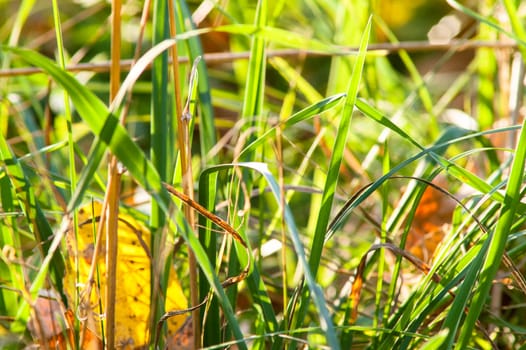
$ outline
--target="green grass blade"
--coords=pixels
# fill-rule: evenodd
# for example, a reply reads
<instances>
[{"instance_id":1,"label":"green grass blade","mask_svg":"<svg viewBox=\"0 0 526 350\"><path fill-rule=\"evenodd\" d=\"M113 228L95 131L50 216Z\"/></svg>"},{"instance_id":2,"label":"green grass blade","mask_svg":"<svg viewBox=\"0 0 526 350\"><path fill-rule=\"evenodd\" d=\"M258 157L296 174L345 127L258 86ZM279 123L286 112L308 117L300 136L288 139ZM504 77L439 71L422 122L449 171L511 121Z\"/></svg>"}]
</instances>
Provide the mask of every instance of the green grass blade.
<instances>
[{"instance_id":1,"label":"green grass blade","mask_svg":"<svg viewBox=\"0 0 526 350\"><path fill-rule=\"evenodd\" d=\"M327 53L340 53L342 49L337 46L325 43L315 39L305 37L305 35L296 33L293 31L286 30L269 26L263 23L262 25L256 24L244 24L226 25L218 26L212 29L204 29L194 33L189 34L192 35L196 35L211 31L223 32L238 35L251 36L286 47L300 49L307 49L326 54Z\"/></svg>"},{"instance_id":2,"label":"green grass blade","mask_svg":"<svg viewBox=\"0 0 526 350\"><path fill-rule=\"evenodd\" d=\"M251 274L248 276L246 281L249 288L252 292L253 301L261 307L261 312L265 323L265 327L268 332L275 332L278 327L278 323L270 301L265 285L262 280L257 266L253 266ZM211 177L216 177L218 172L232 169L239 164L223 164L207 168L200 176L199 186L200 200L204 200L201 204L209 204L208 209L212 211L213 205L210 198L205 198L211 193L215 193L214 189L216 188L212 183ZM200 221L200 225L203 229L200 233L200 238L202 242L207 242L204 245L209 255L209 259L215 259L216 252L215 241L210 238L214 233L210 231L210 227L203 226L204 222ZM207 287L203 292L208 293Z\"/></svg>"},{"instance_id":3,"label":"green grass blade","mask_svg":"<svg viewBox=\"0 0 526 350\"><path fill-rule=\"evenodd\" d=\"M440 348L443 343L444 343L447 336L448 335L444 332L439 332L439 333L435 335L431 338L425 342L425 344L419 349L422 350L434 350Z\"/></svg>"},{"instance_id":4,"label":"green grass blade","mask_svg":"<svg viewBox=\"0 0 526 350\"><path fill-rule=\"evenodd\" d=\"M96 172L102 162L106 148L102 139L96 136L88 155L86 164L81 173L77 187L68 206L68 210L71 210L79 205L85 193L96 174ZM165 40L152 48L139 59L131 70L122 84L121 88L110 107L110 111L118 110L124 100L127 91L132 88L135 83L140 76L147 68L155 58L175 44L176 40ZM104 191L104 186L100 189ZM98 183L103 185L100 180Z\"/></svg>"},{"instance_id":5,"label":"green grass blade","mask_svg":"<svg viewBox=\"0 0 526 350\"><path fill-rule=\"evenodd\" d=\"M265 49L265 40L258 36L252 36L250 55L248 66L248 71L246 77L242 112L241 117L246 120L245 129L255 125L257 117L261 117L263 108L265 81L266 58ZM259 29L265 26L267 19L267 0L259 0L256 12L255 25ZM247 160L252 158L247 155Z\"/></svg>"},{"instance_id":6,"label":"green grass blade","mask_svg":"<svg viewBox=\"0 0 526 350\"><path fill-rule=\"evenodd\" d=\"M331 109L337 105L346 95L344 94L337 94L339 95L332 96L322 100L294 114L278 125L273 127L246 146L240 154L238 158L242 158L246 154L253 152L256 148L275 135L277 127L289 128L299 122L304 121Z\"/></svg>"},{"instance_id":7,"label":"green grass blade","mask_svg":"<svg viewBox=\"0 0 526 350\"><path fill-rule=\"evenodd\" d=\"M493 28L499 32L504 34L509 37L517 41L518 44L522 47L526 47L526 37L518 35L521 32L516 32L515 26L513 29L516 33L508 31L502 27L497 24L496 21L493 21L479 14L465 6L461 4L455 0L446 0L450 5L457 10L475 19L480 22L485 24ZM508 3L511 4L511 2Z\"/></svg>"},{"instance_id":8,"label":"green grass blade","mask_svg":"<svg viewBox=\"0 0 526 350\"><path fill-rule=\"evenodd\" d=\"M36 276L32 282L30 289L31 296L33 300L37 297L39 291L44 285L49 267L51 270L51 276L58 290L62 292L62 281L64 270L64 263L61 256L53 251L50 240L53 236L53 232L50 225L38 203L34 189L27 178L21 165L10 148L5 138L1 134L0 139L0 161L4 165L6 174L10 181L11 188L15 190L18 203L23 213L36 242L41 244L44 263L40 267ZM20 304L14 321L11 325L11 331L18 332L25 330L29 317L29 305L27 301L23 300Z\"/></svg>"},{"instance_id":9,"label":"green grass blade","mask_svg":"<svg viewBox=\"0 0 526 350\"><path fill-rule=\"evenodd\" d=\"M0 246L5 247L5 252L9 248L19 252L22 248L20 235L16 234L18 225L15 217L18 210L16 196L11 185L11 182L5 171L0 171L0 206L7 215L0 220ZM19 296L16 291L24 290L25 286L19 276L23 276L23 268L18 264L13 264L4 253L0 253L0 279L3 281L12 281L14 290L9 290L5 288L0 288L0 311L4 315L14 317L19 306Z\"/></svg>"},{"instance_id":10,"label":"green grass blade","mask_svg":"<svg viewBox=\"0 0 526 350\"><path fill-rule=\"evenodd\" d=\"M309 269L315 279L316 277L320 263L321 255L325 241L325 237L330 217L334 195L339 175L340 167L347 138L351 119L357 98L359 85L361 78L362 70L365 62L366 50L369 39L371 24L370 18L362 35L359 53L355 62L348 87L346 99L334 145L324 189L322 194L321 205L317 220L313 239L311 245L311 254L309 260ZM295 316L295 320L302 320L306 312L308 304L307 294L304 292L300 301L299 308ZM338 341L338 349L340 345Z\"/></svg>"},{"instance_id":11,"label":"green grass blade","mask_svg":"<svg viewBox=\"0 0 526 350\"><path fill-rule=\"evenodd\" d=\"M198 238L189 226L181 211L176 211L175 216L175 222L170 221L171 224L175 224L178 226L172 228L181 234L194 253L197 261L202 271L223 309L224 316L233 332L235 339L239 341L237 344L240 349L247 349L246 343L243 341L244 337L233 308L224 289L221 284L213 266L209 259L206 251L201 244Z\"/></svg>"},{"instance_id":12,"label":"green grass blade","mask_svg":"<svg viewBox=\"0 0 526 350\"><path fill-rule=\"evenodd\" d=\"M221 323L218 300L214 297L209 303L206 310L206 321L203 325L203 345L204 347L221 343ZM199 203L214 214L215 208L215 200L217 188L217 173L204 171L199 178L199 189L198 193L199 199ZM201 215L198 219L199 225L199 239L206 252L208 260L211 262L211 267L215 272L216 268L217 240L211 222ZM205 271L202 269L199 270L199 297L202 301L209 293L210 288ZM201 320L203 320L205 315L205 309L201 309Z\"/></svg>"},{"instance_id":13,"label":"green grass blade","mask_svg":"<svg viewBox=\"0 0 526 350\"><path fill-rule=\"evenodd\" d=\"M504 196L498 192L492 191L493 187L475 174L440 156L448 146L462 141L486 135L489 133L494 133L504 131L504 129L497 131L497 130L474 133L464 129L455 127L448 128L439 139L434 146L426 149L407 133L393 123L379 111L362 99L358 99L356 103L357 108L364 113L365 116L369 117L395 132L405 140L412 144L419 149L420 149L432 159L440 164L452 175L464 183L478 191L485 194L491 194L492 198L500 202L504 202ZM522 207L524 205L518 204Z\"/></svg>"},{"instance_id":14,"label":"green grass blade","mask_svg":"<svg viewBox=\"0 0 526 350\"><path fill-rule=\"evenodd\" d=\"M326 340L331 349L340 349L340 344L337 338L335 329L321 288L316 282L314 274L310 271L307 259L304 252L303 244L301 241L299 232L296 226L295 221L289 206L285 203L284 212L286 225L292 242L298 258L303 269L308 288L311 294L312 301L315 305L320 319L320 325ZM277 203L282 203L280 190L278 184L268 169L267 164L252 162L238 163L235 165L255 170L263 176L270 187Z\"/></svg>"},{"instance_id":15,"label":"green grass blade","mask_svg":"<svg viewBox=\"0 0 526 350\"><path fill-rule=\"evenodd\" d=\"M370 19L364 31L360 47L360 51L355 64L349 85L340 123L331 158L325 186L322 197L322 206L320 211L312 244L309 265L314 277L317 274L324 242L324 239L331 212L332 204L339 174L340 167L346 142L353 110L356 103L361 74L365 60L365 55L370 33L371 23Z\"/></svg>"},{"instance_id":16,"label":"green grass blade","mask_svg":"<svg viewBox=\"0 0 526 350\"><path fill-rule=\"evenodd\" d=\"M448 336L444 343L444 344L448 349L452 348L455 337L461 324L465 324L464 315L465 309L472 298L472 294L471 294L476 282L480 275L480 271L483 265L488 249L488 241L485 241L482 249L478 253L470 262L465 278L461 285L457 290L455 299L449 311L442 327L442 329L447 330ZM470 341L471 333L466 338L466 342ZM462 329L466 329L465 325Z\"/></svg>"},{"instance_id":17,"label":"green grass blade","mask_svg":"<svg viewBox=\"0 0 526 350\"><path fill-rule=\"evenodd\" d=\"M200 147L202 162L208 164L215 163L214 157L209 158L208 154L216 143L216 132L214 120L214 112L211 97L208 69L204 60L201 60L198 65L199 82L198 86L200 111L199 122L200 134ZM195 29L191 14L185 1L178 0L176 4L177 17L179 18L178 26L180 31L190 31ZM198 37L193 37L185 41L189 54L190 62L194 61L196 57L203 56L204 53L201 42ZM186 28L182 27L181 23L187 24Z\"/></svg>"},{"instance_id":18,"label":"green grass blade","mask_svg":"<svg viewBox=\"0 0 526 350\"><path fill-rule=\"evenodd\" d=\"M168 110L168 103L169 99L168 90L168 53L164 51L152 61L152 87L151 110L150 132L151 136L150 151L150 155L152 164L160 175L160 179L166 181L173 178L173 173L174 169L169 169L168 166L174 164L173 159L175 159L174 151L175 139L175 116L173 112ZM162 42L169 36L168 27L168 8L165 1L156 0L153 4L153 41L154 45ZM162 212L157 203L152 203L152 214L150 224L155 228L163 227L164 223L164 219ZM152 253L155 258L156 250L158 247L154 244Z\"/></svg>"},{"instance_id":19,"label":"green grass blade","mask_svg":"<svg viewBox=\"0 0 526 350\"><path fill-rule=\"evenodd\" d=\"M371 118L379 123L395 132L403 138L421 150L425 148L417 142L404 131L391 121L382 113L362 99L356 99L356 107L363 113L367 116Z\"/></svg>"},{"instance_id":20,"label":"green grass blade","mask_svg":"<svg viewBox=\"0 0 526 350\"><path fill-rule=\"evenodd\" d=\"M70 211L80 206L85 194L93 180L97 175L96 173L103 160L105 154L106 148L102 140L97 137L94 141L88 153L86 164L82 170L76 187L68 204L67 210ZM100 188L105 193L105 185L101 183L104 187Z\"/></svg>"},{"instance_id":21,"label":"green grass blade","mask_svg":"<svg viewBox=\"0 0 526 350\"><path fill-rule=\"evenodd\" d=\"M488 238L489 242L488 252L481 270L480 271L480 283L474 294L468 314L465 321L462 326L462 330L456 348L459 349L465 348L468 343L476 322L485 304L486 299L500 265L508 237L510 233L521 198L521 186L523 182L524 168L526 161L526 122L523 122L522 127L506 189L504 201L495 230ZM466 282L466 289L471 289L471 285Z\"/></svg>"},{"instance_id":22,"label":"green grass blade","mask_svg":"<svg viewBox=\"0 0 526 350\"><path fill-rule=\"evenodd\" d=\"M379 178L371 184L362 192L348 202L344 206L331 223L326 234L326 240L330 239L337 229L341 227L347 216L387 180L391 177L410 164L426 156L428 161L437 159L444 162L442 165L448 162L445 158L441 157L441 152L445 152L446 148L451 144L457 142L463 138L455 138L455 136L462 135L462 130L453 130L453 132L446 131L437 142L438 143L431 147L427 148L413 156L406 159L392 168L389 172ZM388 230L392 230L392 225L390 222ZM415 140L407 140L418 145ZM455 164L450 164L447 170ZM476 175L470 173L472 178ZM464 133L469 132L464 129ZM458 170L459 174L462 171Z\"/></svg>"},{"instance_id":23,"label":"green grass blade","mask_svg":"<svg viewBox=\"0 0 526 350\"><path fill-rule=\"evenodd\" d=\"M307 284L311 293L313 301L318 311L322 328L325 332L327 342L332 348L339 349L339 343L337 339L334 327L321 289L316 283L312 274L308 269L308 263L304 251L303 245L291 211L288 205L285 205L285 219L297 256L305 270ZM248 276L247 284L254 284L250 287L258 291L256 295L253 295L262 307L263 316L266 321L268 332L277 328L277 321L264 286L259 276ZM277 203L281 203L279 186L268 170L266 164L251 162L249 163L223 164L207 169L202 176L208 176L209 173L234 167L240 167L255 170L264 176L265 180L269 185Z\"/></svg>"},{"instance_id":24,"label":"green grass blade","mask_svg":"<svg viewBox=\"0 0 526 350\"><path fill-rule=\"evenodd\" d=\"M167 192L162 185L160 178L154 167L139 148L131 139L125 130L118 122L117 118L111 114L99 99L67 73L63 71L52 62L39 54L32 51L13 48L4 48L24 57L26 61L43 69L68 91L79 114L95 134L99 136L103 143L109 147L140 185L144 187L156 200L164 213L169 214L168 204L171 200ZM230 305L226 303L226 296L210 264L204 251L196 237L192 234L186 234L185 238L194 251L201 267L205 269L208 278L224 309L226 315L237 339L244 339ZM183 225L181 219L178 214L179 226ZM106 115L105 119L99 118Z\"/></svg>"},{"instance_id":25,"label":"green grass blade","mask_svg":"<svg viewBox=\"0 0 526 350\"><path fill-rule=\"evenodd\" d=\"M8 43L9 46L16 46L18 43L23 28L33 8L36 1L34 0L24 0L20 2L20 8L16 13L16 17L10 32ZM10 62L9 57L1 57L2 63L2 68L6 69L10 66ZM8 84L4 87L7 88Z\"/></svg>"},{"instance_id":26,"label":"green grass blade","mask_svg":"<svg viewBox=\"0 0 526 350\"><path fill-rule=\"evenodd\" d=\"M117 119L97 97L68 73L57 67L55 63L40 54L33 51L19 48L1 47L6 51L10 51L18 55L26 61L42 69L47 73L68 92L80 116L90 128L112 152L123 164L129 172L145 190L151 193L157 201L163 205L167 211L170 198L163 186L159 175L151 163L140 149L132 140L125 129L119 124Z\"/></svg>"},{"instance_id":27,"label":"green grass blade","mask_svg":"<svg viewBox=\"0 0 526 350\"><path fill-rule=\"evenodd\" d=\"M150 155L151 163L159 175L161 181L170 181L173 177L175 169L171 167L175 162L175 140L176 120L179 116L174 113L174 100L168 93L168 52L164 51L152 61L151 81L152 91L150 102L151 109L150 130ZM160 231L165 225L166 221L165 212L162 207L163 203L152 201L151 209L150 224L152 228L151 245L152 260L156 261L161 258L163 244ZM153 13L152 28L153 32L152 39L154 45L159 44L169 37L169 19L167 2L159 0L154 0L152 9ZM160 291L161 295L166 293L166 280L168 275L163 268L156 272L152 263L152 275L150 287L151 291ZM151 292L150 297L152 306L150 312L155 322L164 314L164 301L159 294ZM153 323L150 328L152 335L154 328ZM172 101L170 109L169 101ZM162 266L166 264L158 264Z\"/></svg>"},{"instance_id":28,"label":"green grass blade","mask_svg":"<svg viewBox=\"0 0 526 350\"><path fill-rule=\"evenodd\" d=\"M523 57L523 61L526 60L526 30L524 27L523 21L519 15L517 7L519 3L515 1L507 0L503 0L513 32L520 40L518 41L519 45L519 49Z\"/></svg>"}]
</instances>

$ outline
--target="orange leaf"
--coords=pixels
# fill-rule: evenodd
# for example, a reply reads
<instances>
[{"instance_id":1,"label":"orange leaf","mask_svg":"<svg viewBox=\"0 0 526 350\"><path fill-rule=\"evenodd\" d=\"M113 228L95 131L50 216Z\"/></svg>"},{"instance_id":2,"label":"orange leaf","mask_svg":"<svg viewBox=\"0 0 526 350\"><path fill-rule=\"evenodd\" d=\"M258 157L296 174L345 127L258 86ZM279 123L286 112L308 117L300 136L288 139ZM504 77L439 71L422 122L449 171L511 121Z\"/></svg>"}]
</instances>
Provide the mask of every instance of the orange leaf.
<instances>
[{"instance_id":1,"label":"orange leaf","mask_svg":"<svg viewBox=\"0 0 526 350\"><path fill-rule=\"evenodd\" d=\"M424 192L416 210L413 222L406 243L406 249L415 256L424 261L428 261L433 254L437 246L441 241L444 236L444 226L451 223L452 214L456 204L453 200L433 187L428 186ZM437 185L444 187L446 184L445 180L438 179Z\"/></svg>"}]
</instances>

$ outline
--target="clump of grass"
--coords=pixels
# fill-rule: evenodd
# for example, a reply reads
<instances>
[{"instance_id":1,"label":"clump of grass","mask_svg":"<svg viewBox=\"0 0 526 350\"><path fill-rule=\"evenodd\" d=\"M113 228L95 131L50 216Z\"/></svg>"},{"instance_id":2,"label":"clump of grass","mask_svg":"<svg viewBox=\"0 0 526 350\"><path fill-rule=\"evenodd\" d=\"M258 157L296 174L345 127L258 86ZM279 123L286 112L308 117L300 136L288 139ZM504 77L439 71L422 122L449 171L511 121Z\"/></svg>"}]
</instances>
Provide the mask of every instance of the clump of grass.
<instances>
[{"instance_id":1,"label":"clump of grass","mask_svg":"<svg viewBox=\"0 0 526 350\"><path fill-rule=\"evenodd\" d=\"M67 3L40 10L54 15L53 34L58 59L52 58L44 44L33 48L20 33L34 34L27 17L39 10L31 1L23 2L1 32L2 82L0 156L0 245L0 333L3 347L17 349L35 342L52 349L57 338L66 347L79 347L85 334L82 320L74 316L68 331L63 325L51 340L36 300L50 294L60 309L75 313L80 305L66 298L63 267L68 258L63 236L79 227L75 212L86 202L103 199L111 210L101 212L115 250L106 249L107 266L119 264L117 223L120 210L150 229L151 274L148 343L139 346L175 347L164 321L177 314L192 315L193 347L292 348L307 346L326 348L518 348L523 341L521 298L526 292L520 255L524 252L524 169L526 140L518 119L499 127L497 115L517 115L523 100L522 79L513 79L508 87L487 84L503 74L523 76L521 56L511 68L511 50L474 46L475 40L508 36L521 53L526 39L515 5L505 0L505 13L512 29L488 19L496 9L485 4L471 10L452 0L448 4L473 20L462 43L473 45L475 54L455 77L440 70L458 58L462 47L453 40L445 52L432 52L438 63L422 75L416 55L405 50L374 2L345 3L332 7L318 2L240 1L230 4L154 3L122 9L122 24L115 14L109 37L99 36L106 46L79 40L94 24L104 26L108 9L121 14L120 3L81 8L93 16L71 27L60 19L75 15ZM176 270L192 309L166 310L165 301L172 269ZM415 225L440 230L440 243L416 258ZM119 323L119 310L101 310L105 324L100 341L106 348L118 346L113 325ZM448 201L448 218L439 225L431 217L423 217L425 203L441 205L440 199L428 196L432 187ZM138 204L126 198L146 191L148 215L132 208ZM120 34L119 29L140 21L137 43ZM374 45L376 37L388 38L394 53L388 56ZM96 72L95 59L110 56L109 75ZM78 56L86 60L81 72L68 72ZM108 272L108 301L119 276ZM128 69L121 63L136 46L135 58ZM222 54L210 53L210 43L224 43ZM392 67L398 57L407 75ZM38 67L39 73L17 70L23 67ZM512 101L504 112L497 101ZM468 129L461 117L477 125Z\"/></svg>"}]
</instances>

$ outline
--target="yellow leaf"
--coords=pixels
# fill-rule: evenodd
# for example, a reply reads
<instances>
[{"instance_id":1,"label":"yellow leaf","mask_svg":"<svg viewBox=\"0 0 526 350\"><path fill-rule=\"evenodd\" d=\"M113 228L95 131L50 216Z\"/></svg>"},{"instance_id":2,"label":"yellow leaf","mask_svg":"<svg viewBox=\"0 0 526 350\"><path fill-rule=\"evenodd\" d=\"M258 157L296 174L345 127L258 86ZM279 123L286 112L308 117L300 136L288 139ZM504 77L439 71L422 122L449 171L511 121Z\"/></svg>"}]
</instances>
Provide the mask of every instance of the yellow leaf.
<instances>
[{"instance_id":1,"label":"yellow leaf","mask_svg":"<svg viewBox=\"0 0 526 350\"><path fill-rule=\"evenodd\" d=\"M130 349L146 345L149 339L150 311L154 308L150 304L151 271L150 244L150 231L144 226L128 215L120 214L118 226L118 253L116 303L115 307L116 317L115 331L116 341L120 348ZM105 304L106 271L105 264L105 233L102 239L101 250L97 256L94 280L89 301L86 296L90 267L93 260L96 233L99 222L101 210L101 203L94 203L85 206L79 210L79 224L78 235L75 239L73 231L69 232L67 237L69 257L64 283L70 304L77 308L76 314L89 332L101 338L103 326L103 316ZM170 273L165 310L180 310L187 307L187 302L173 268ZM185 321L186 315L173 317L168 320L168 331L170 335L175 333ZM75 262L78 258L78 269Z\"/></svg>"}]
</instances>

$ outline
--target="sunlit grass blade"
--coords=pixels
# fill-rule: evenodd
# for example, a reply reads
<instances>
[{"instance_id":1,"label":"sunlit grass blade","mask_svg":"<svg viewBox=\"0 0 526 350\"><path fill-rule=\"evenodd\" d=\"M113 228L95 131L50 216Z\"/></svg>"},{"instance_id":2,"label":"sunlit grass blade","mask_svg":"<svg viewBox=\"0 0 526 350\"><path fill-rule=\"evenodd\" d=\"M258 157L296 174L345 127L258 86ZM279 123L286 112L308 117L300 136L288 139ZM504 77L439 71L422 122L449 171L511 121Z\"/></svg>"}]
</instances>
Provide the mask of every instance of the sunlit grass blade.
<instances>
[{"instance_id":1,"label":"sunlit grass blade","mask_svg":"<svg viewBox=\"0 0 526 350\"><path fill-rule=\"evenodd\" d=\"M16 13L16 17L10 32L10 33L7 45L11 46L15 46L18 44L22 30L35 4L36 0L24 0L20 2L19 1L20 7ZM8 68L10 65L10 61L9 57L1 57L2 63L2 68Z\"/></svg>"},{"instance_id":2,"label":"sunlit grass blade","mask_svg":"<svg viewBox=\"0 0 526 350\"><path fill-rule=\"evenodd\" d=\"M198 65L199 85L198 83L200 114L199 118L200 138L200 147L202 162L208 164L215 164L214 157L209 158L208 154L216 143L216 132L214 120L214 112L211 97L211 88L209 80L208 69L204 60L201 60ZM177 5L176 10L178 19L177 23L179 26L178 30L181 32L195 30L195 25L193 22L191 14L185 1L177 1ZM190 61L194 61L196 57L203 56L204 53L201 42L199 37L193 37L183 42L187 48L189 55Z\"/></svg>"},{"instance_id":3,"label":"sunlit grass blade","mask_svg":"<svg viewBox=\"0 0 526 350\"><path fill-rule=\"evenodd\" d=\"M406 140L414 145L420 149L424 148L403 130L395 124L379 111L375 108L362 99L356 99L356 107L365 115L373 119L378 122L382 125L395 132L401 136Z\"/></svg>"},{"instance_id":4,"label":"sunlit grass blade","mask_svg":"<svg viewBox=\"0 0 526 350\"><path fill-rule=\"evenodd\" d=\"M334 45L328 44L318 40L310 38L306 38L304 35L296 33L292 31L269 26L263 23L261 24L246 24L224 25L213 28L214 31L223 32L234 34L252 35L266 41L271 42L287 47L301 49L307 49L320 52L321 53L338 53L342 49Z\"/></svg>"},{"instance_id":5,"label":"sunlit grass blade","mask_svg":"<svg viewBox=\"0 0 526 350\"><path fill-rule=\"evenodd\" d=\"M459 349L465 348L469 341L473 329L481 311L485 304L485 301L493 283L493 280L498 270L505 248L506 243L521 199L520 193L524 175L524 168L526 161L526 123L523 123L507 184L504 200L494 232L488 238L488 251L480 270L480 284L474 294L468 314L462 328L456 348ZM475 281L467 281L461 285L461 292L470 291L473 286ZM457 327L451 327L447 343L451 344L454 334L452 330ZM454 320L456 313L451 312L446 321ZM461 304L460 300L457 304Z\"/></svg>"},{"instance_id":6,"label":"sunlit grass blade","mask_svg":"<svg viewBox=\"0 0 526 350\"><path fill-rule=\"evenodd\" d=\"M310 270L308 266L308 262L304 252L303 244L293 216L289 206L285 203L284 211L285 221L292 243L302 267L303 267L308 289L310 292L310 297L317 309L320 325L327 343L333 349L339 349L340 345L336 333L327 305L322 289L316 282L314 275ZM237 163L236 166L252 169L260 173L265 179L278 203L282 203L280 191L278 184L268 169L267 165L262 163L248 162L243 163Z\"/></svg>"},{"instance_id":7,"label":"sunlit grass blade","mask_svg":"<svg viewBox=\"0 0 526 350\"><path fill-rule=\"evenodd\" d=\"M364 115L373 119L399 135L405 140L424 152L432 159L442 165L449 173L476 190L484 194L491 193L492 197L499 202L503 202L503 195L498 192L492 191L492 186L475 174L457 165L453 162L441 156L447 147L450 145L489 134L511 129L506 128L498 130L487 131L475 133L468 130L456 127L448 127L432 147L425 148L406 132L393 123L379 111L362 99L358 99L356 105L364 114Z\"/></svg>"},{"instance_id":8,"label":"sunlit grass blade","mask_svg":"<svg viewBox=\"0 0 526 350\"><path fill-rule=\"evenodd\" d=\"M150 101L151 107L150 134L150 152L151 164L158 175L159 186L161 181L167 181L172 179L174 171L173 167L175 156L175 126L177 115L169 108L168 79L168 52L163 52L152 61L152 76L151 80L152 94ZM153 335L154 324L164 313L164 307L159 294L164 293L167 274L163 273L163 264L159 262L152 265L152 277L151 290L152 320L151 329ZM151 252L153 261L157 262L161 255L164 242L161 242L161 229L166 223L165 213L162 202L152 201L150 221L152 232ZM153 34L152 39L154 44L159 44L169 36L168 27L168 7L165 1L153 1Z\"/></svg>"},{"instance_id":9,"label":"sunlit grass blade","mask_svg":"<svg viewBox=\"0 0 526 350\"><path fill-rule=\"evenodd\" d=\"M200 242L198 237L194 233L183 216L181 211L176 211L175 216L175 222L171 219L169 223L177 225L177 227L172 227L172 229L177 230L185 240L194 253L200 268L202 269L203 273L222 307L224 315L232 330L235 339L239 341L238 345L240 349L247 349L246 343L243 341L244 337L243 333L242 333L233 308L211 262L208 258L207 252Z\"/></svg>"},{"instance_id":10,"label":"sunlit grass blade","mask_svg":"<svg viewBox=\"0 0 526 350\"><path fill-rule=\"evenodd\" d=\"M250 56L248 64L248 71L246 77L243 104L243 108L241 113L241 117L246 120L245 128L253 127L261 117L263 106L265 86L265 80L266 60L265 47L266 43L264 39L254 35L251 40ZM255 25L259 29L266 25L267 17L267 0L258 1L255 21ZM252 159L248 155L246 159Z\"/></svg>"},{"instance_id":11,"label":"sunlit grass blade","mask_svg":"<svg viewBox=\"0 0 526 350\"><path fill-rule=\"evenodd\" d=\"M523 31L517 32L515 27L513 28L514 32L510 32L498 24L497 22L485 17L454 0L446 0L450 5L457 10L473 18L480 22L485 24L493 28L499 32L504 34L509 37L517 41L518 45L519 43L521 47L526 47L526 42L525 37L521 35ZM514 6L510 1L506 1L508 5Z\"/></svg>"},{"instance_id":12,"label":"sunlit grass blade","mask_svg":"<svg viewBox=\"0 0 526 350\"><path fill-rule=\"evenodd\" d=\"M447 336L447 332L440 332L425 342L425 344L419 349L422 350L432 350L440 348L440 347L444 342Z\"/></svg>"},{"instance_id":13,"label":"sunlit grass blade","mask_svg":"<svg viewBox=\"0 0 526 350\"><path fill-rule=\"evenodd\" d=\"M272 57L270 60L271 65L276 68L283 77L288 81L294 82L294 86L295 90L305 96L306 100L310 103L314 103L323 99L323 97L317 89L312 85L303 77L299 71L292 66L284 59L280 57Z\"/></svg>"},{"instance_id":14,"label":"sunlit grass blade","mask_svg":"<svg viewBox=\"0 0 526 350\"><path fill-rule=\"evenodd\" d=\"M45 263L41 265L29 289L33 301L37 296L39 291L44 285L48 273L48 269L50 269L53 281L58 289L62 291L62 279L64 271L64 263L61 256L55 253L55 250L51 250L52 246L50 240L53 236L53 231L40 206L33 188L27 178L21 165L10 148L5 138L1 134L0 139L0 161L5 167L5 173L10 182L10 188L15 189L17 205L22 211L37 244L41 247L42 259ZM18 332L24 330L29 318L29 305L27 300L22 300L18 308L15 320L11 325L11 331ZM9 193L12 189L6 188ZM8 199L6 195L3 199Z\"/></svg>"},{"instance_id":15,"label":"sunlit grass blade","mask_svg":"<svg viewBox=\"0 0 526 350\"><path fill-rule=\"evenodd\" d=\"M138 183L150 192L165 213L169 213L168 204L171 200L163 186L158 174L153 166L138 147L131 139L122 126L118 122L116 118L111 114L100 100L68 74L57 67L49 60L32 51L16 49L9 49L13 52L23 54L27 61L42 68L68 91L76 108L85 121L91 128L111 150L115 154ZM197 258L201 267L209 265L205 271L211 279L215 274L209 263L203 250L196 237L189 233L185 237L196 254L203 254ZM228 314L228 306L225 299L220 299L222 306L227 309L226 313L230 316L229 321L237 339L242 339L242 335L236 325L235 316L232 311ZM221 295L222 289L216 276L215 280L209 281L217 294ZM107 116L105 120L101 120L100 115Z\"/></svg>"},{"instance_id":16,"label":"sunlit grass blade","mask_svg":"<svg viewBox=\"0 0 526 350\"><path fill-rule=\"evenodd\" d=\"M333 200L338 179L344 149L349 131L349 127L357 96L369 38L371 26L370 18L363 33L358 56L357 56L349 84L346 99L334 145L324 189L322 195L320 212L319 212L315 230L311 245L311 253L308 266L315 280L319 267L328 223L329 223ZM308 302L307 293L303 293L300 303L300 306L295 317L297 322L303 318L307 310ZM332 320L331 323L324 326L328 327L327 336L327 341L333 346L340 347L340 343L332 344L336 340L331 333Z\"/></svg>"},{"instance_id":17,"label":"sunlit grass blade","mask_svg":"<svg viewBox=\"0 0 526 350\"><path fill-rule=\"evenodd\" d=\"M370 20L364 30L360 47L360 51L354 66L348 89L344 107L341 118L329 166L329 169L322 197L322 205L313 239L309 264L311 271L315 277L318 270L326 230L329 220L335 191L339 174L340 167L349 129L350 122L357 98L359 85L365 58L366 49L369 39L371 24Z\"/></svg>"},{"instance_id":18,"label":"sunlit grass blade","mask_svg":"<svg viewBox=\"0 0 526 350\"><path fill-rule=\"evenodd\" d=\"M43 56L33 51L17 48L2 47L6 51L11 51L19 55L26 61L41 68L47 73L68 92L79 114L95 135L99 137L106 147L110 148L123 164L127 170L137 181L141 185L157 199L158 204L162 205L168 211L167 204L171 200L162 186L159 175L151 163L137 145L132 140L124 128L118 123L118 119L108 111L107 107L90 91L76 80L68 73L62 70L51 61Z\"/></svg>"},{"instance_id":19,"label":"sunlit grass blade","mask_svg":"<svg viewBox=\"0 0 526 350\"><path fill-rule=\"evenodd\" d=\"M246 282L251 293L254 302L260 306L265 326L266 332L275 332L278 328L278 322L270 301L270 298L267 292L266 287L261 278L261 274L257 266L253 266L251 273L247 278ZM200 176L200 196L201 204L207 203L209 209L214 208L210 198L206 199L205 197L210 197L216 187L213 183L219 172L232 169L239 164L223 164L207 168ZM208 253L210 261L215 261L216 257L216 242L211 238L215 235L210 231L211 227L205 226L206 223L200 221L200 227L202 227L200 234L200 239ZM210 312L214 311L209 309L207 317L215 317L216 320L207 320L209 326L219 325L219 316ZM208 291L207 283L199 286L202 290L202 296L206 295ZM276 339L274 346L281 344L281 339ZM210 334L210 340L213 340ZM217 332L212 330L213 333Z\"/></svg>"},{"instance_id":20,"label":"sunlit grass blade","mask_svg":"<svg viewBox=\"0 0 526 350\"><path fill-rule=\"evenodd\" d=\"M203 346L207 346L220 343L221 341L221 325L219 303L216 298L212 298L207 306L201 310L200 315L201 321L205 320L205 311L206 313L206 322L203 323ZM199 203L212 213L215 211L215 199L217 191L217 173L206 169L199 177ZM203 216L199 216L198 220L199 224L199 240L204 248L212 268L215 272L216 268L217 241L214 233L212 230L212 223ZM199 297L201 301L209 295L210 286L204 269L199 269Z\"/></svg>"},{"instance_id":21,"label":"sunlit grass blade","mask_svg":"<svg viewBox=\"0 0 526 350\"><path fill-rule=\"evenodd\" d=\"M341 94L332 96L322 100L298 112L286 119L277 126L271 128L248 145L241 151L238 158L242 158L246 153L253 152L255 148L263 144L267 140L276 135L276 127L281 127L286 128L294 126L298 122L306 120L331 109L337 105L346 95L344 94Z\"/></svg>"},{"instance_id":22,"label":"sunlit grass blade","mask_svg":"<svg viewBox=\"0 0 526 350\"><path fill-rule=\"evenodd\" d=\"M525 60L526 50L526 30L519 14L518 9L518 4L510 0L503 0L504 5L514 34L518 37L519 49L523 57L522 56L523 61Z\"/></svg>"}]
</instances>

